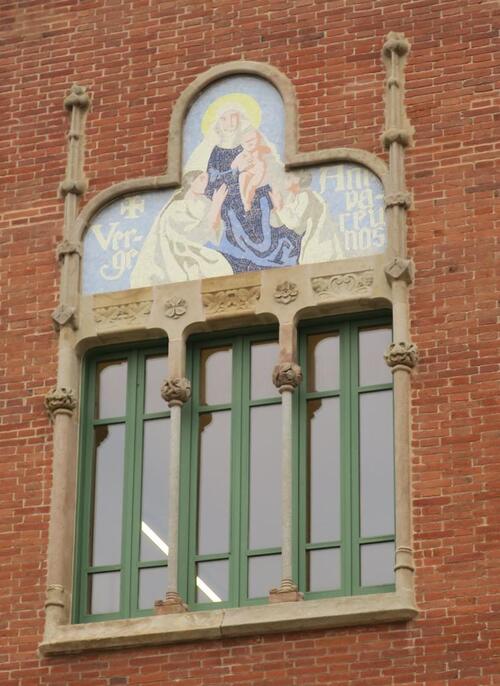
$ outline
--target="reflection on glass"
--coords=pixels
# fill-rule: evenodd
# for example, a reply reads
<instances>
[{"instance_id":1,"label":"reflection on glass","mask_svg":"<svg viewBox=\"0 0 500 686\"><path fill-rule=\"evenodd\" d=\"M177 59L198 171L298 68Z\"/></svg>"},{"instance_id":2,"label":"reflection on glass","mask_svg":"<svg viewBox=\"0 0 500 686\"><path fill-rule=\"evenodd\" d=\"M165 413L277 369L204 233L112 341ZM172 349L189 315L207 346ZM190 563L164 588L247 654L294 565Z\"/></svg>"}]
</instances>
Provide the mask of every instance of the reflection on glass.
<instances>
[{"instance_id":1,"label":"reflection on glass","mask_svg":"<svg viewBox=\"0 0 500 686\"><path fill-rule=\"evenodd\" d=\"M145 414L161 412L165 412L168 408L167 404L161 396L160 390L163 382L168 377L168 359L166 355L160 356L150 356L146 358L146 365L145 400Z\"/></svg>"},{"instance_id":2,"label":"reflection on glass","mask_svg":"<svg viewBox=\"0 0 500 686\"><path fill-rule=\"evenodd\" d=\"M213 405L227 403L231 401L232 389L232 353L231 346L216 348L209 348L201 350L201 392L200 403Z\"/></svg>"},{"instance_id":3,"label":"reflection on glass","mask_svg":"<svg viewBox=\"0 0 500 686\"><path fill-rule=\"evenodd\" d=\"M229 411L200 414L199 457L198 554L227 553L229 548L230 461L231 429L231 415Z\"/></svg>"},{"instance_id":4,"label":"reflection on glass","mask_svg":"<svg viewBox=\"0 0 500 686\"><path fill-rule=\"evenodd\" d=\"M228 598L229 582L228 573L228 560L216 560L218 561L203 562L197 563L196 592L196 602L201 603L226 601Z\"/></svg>"},{"instance_id":5,"label":"reflection on glass","mask_svg":"<svg viewBox=\"0 0 500 686\"><path fill-rule=\"evenodd\" d=\"M393 534L394 530L394 478L392 390L360 394L360 498L361 520L361 537L368 537Z\"/></svg>"},{"instance_id":6,"label":"reflection on glass","mask_svg":"<svg viewBox=\"0 0 500 686\"><path fill-rule=\"evenodd\" d=\"M339 589L341 581L340 560L340 549L322 549L309 551L308 556L308 577L309 575L308 588L309 591L323 591Z\"/></svg>"},{"instance_id":7,"label":"reflection on glass","mask_svg":"<svg viewBox=\"0 0 500 686\"><path fill-rule=\"evenodd\" d=\"M164 599L167 589L168 567L152 567L139 570L139 609L150 609L154 607L154 601Z\"/></svg>"},{"instance_id":8,"label":"reflection on glass","mask_svg":"<svg viewBox=\"0 0 500 686\"><path fill-rule=\"evenodd\" d=\"M96 427L95 432L94 503L92 547L92 565L118 564L121 560L122 503L123 495L124 455L125 424L120 424Z\"/></svg>"},{"instance_id":9,"label":"reflection on glass","mask_svg":"<svg viewBox=\"0 0 500 686\"><path fill-rule=\"evenodd\" d=\"M248 565L248 598L254 598L267 597L271 589L279 587L281 580L281 555L268 555L249 558Z\"/></svg>"},{"instance_id":10,"label":"reflection on glass","mask_svg":"<svg viewBox=\"0 0 500 686\"><path fill-rule=\"evenodd\" d=\"M89 577L90 593L89 592L90 602L90 614L97 614L118 612L120 608L120 572L95 573Z\"/></svg>"},{"instance_id":11,"label":"reflection on glass","mask_svg":"<svg viewBox=\"0 0 500 686\"><path fill-rule=\"evenodd\" d=\"M249 546L252 550L281 546L281 408L279 404L251 408L250 423L250 506Z\"/></svg>"},{"instance_id":12,"label":"reflection on glass","mask_svg":"<svg viewBox=\"0 0 500 686\"><path fill-rule=\"evenodd\" d=\"M309 428L308 435L309 501L309 543L317 543L338 540L340 536L340 424L339 397L309 400L307 406Z\"/></svg>"},{"instance_id":13,"label":"reflection on glass","mask_svg":"<svg viewBox=\"0 0 500 686\"><path fill-rule=\"evenodd\" d=\"M393 542L386 542L382 543L368 544L361 546L361 582L362 586L371 586L394 583L394 555L395 547Z\"/></svg>"},{"instance_id":14,"label":"reflection on glass","mask_svg":"<svg viewBox=\"0 0 500 686\"><path fill-rule=\"evenodd\" d=\"M167 558L166 547L168 543L168 503L169 481L169 439L170 419L164 419L152 420L144 422L144 438L141 518L142 524L140 547L140 560L158 560Z\"/></svg>"},{"instance_id":15,"label":"reflection on glass","mask_svg":"<svg viewBox=\"0 0 500 686\"><path fill-rule=\"evenodd\" d=\"M336 390L339 386L339 335L328 333L308 336L308 391L313 391Z\"/></svg>"},{"instance_id":16,"label":"reflection on glass","mask_svg":"<svg viewBox=\"0 0 500 686\"><path fill-rule=\"evenodd\" d=\"M96 418L124 417L126 413L127 367L127 360L104 362L98 364L97 375L96 406Z\"/></svg>"},{"instance_id":17,"label":"reflection on glass","mask_svg":"<svg viewBox=\"0 0 500 686\"><path fill-rule=\"evenodd\" d=\"M275 341L253 343L251 347L251 396L252 400L278 396L278 391L272 381L272 374L274 366L278 363L279 351L279 344Z\"/></svg>"},{"instance_id":18,"label":"reflection on glass","mask_svg":"<svg viewBox=\"0 0 500 686\"><path fill-rule=\"evenodd\" d=\"M390 369L386 363L384 358L384 354L392 341L392 331L390 327L379 327L375 328L360 329L359 334L359 385L362 386L391 383L392 381L392 375Z\"/></svg>"}]
</instances>

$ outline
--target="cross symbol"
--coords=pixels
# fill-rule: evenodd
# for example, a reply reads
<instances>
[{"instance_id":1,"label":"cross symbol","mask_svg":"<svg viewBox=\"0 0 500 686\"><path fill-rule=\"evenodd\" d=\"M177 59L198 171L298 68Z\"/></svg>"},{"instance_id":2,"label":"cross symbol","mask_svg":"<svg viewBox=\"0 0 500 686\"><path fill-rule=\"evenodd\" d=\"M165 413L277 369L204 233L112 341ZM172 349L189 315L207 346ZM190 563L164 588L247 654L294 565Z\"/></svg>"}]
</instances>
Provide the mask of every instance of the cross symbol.
<instances>
[{"instance_id":1,"label":"cross symbol","mask_svg":"<svg viewBox=\"0 0 500 686\"><path fill-rule=\"evenodd\" d=\"M128 219L133 219L137 217L144 212L144 199L137 195L125 199L121 202L120 213Z\"/></svg>"}]
</instances>

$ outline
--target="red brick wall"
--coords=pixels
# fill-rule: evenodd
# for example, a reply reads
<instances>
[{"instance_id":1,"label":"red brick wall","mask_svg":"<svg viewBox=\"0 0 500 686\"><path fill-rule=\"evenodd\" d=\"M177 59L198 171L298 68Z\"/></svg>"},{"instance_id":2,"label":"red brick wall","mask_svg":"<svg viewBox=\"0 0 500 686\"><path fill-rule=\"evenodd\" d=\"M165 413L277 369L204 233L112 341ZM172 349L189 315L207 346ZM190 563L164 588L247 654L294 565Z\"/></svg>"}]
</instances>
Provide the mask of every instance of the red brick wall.
<instances>
[{"instance_id":1,"label":"red brick wall","mask_svg":"<svg viewBox=\"0 0 500 686\"><path fill-rule=\"evenodd\" d=\"M487 686L500 682L500 665L494 661L495 640L499 642L499 508L493 500L500 485L494 439L498 421L495 273L495 163L499 147L498 48L495 56L495 2L476 0L182 0L1 0L0 11L1 32L0 125L0 302L2 327L0 379L0 510L0 681L4 686L121 685L236 686L341 684L370 686L400 684ZM43 397L55 381L57 339L49 317L57 302L58 271L53 250L62 236L63 205L56 192L65 170L67 121L61 102L73 80L90 87L94 105L88 117L86 171L91 183L86 201L99 190L124 179L161 173L165 169L167 128L173 102L198 73L215 64L239 58L269 62L289 76L297 90L300 118L300 144L302 151L350 145L380 153L379 136L383 127L383 79L380 49L388 30L403 31L413 46L407 72L408 117L416 128L415 146L407 156L408 185L415 195L415 208L410 212L409 251L418 269L411 300L412 334L422 357L413 385L414 520L419 618L408 625L377 626L104 653L38 660L36 651L42 632L51 466L51 430L43 408Z\"/></svg>"}]
</instances>

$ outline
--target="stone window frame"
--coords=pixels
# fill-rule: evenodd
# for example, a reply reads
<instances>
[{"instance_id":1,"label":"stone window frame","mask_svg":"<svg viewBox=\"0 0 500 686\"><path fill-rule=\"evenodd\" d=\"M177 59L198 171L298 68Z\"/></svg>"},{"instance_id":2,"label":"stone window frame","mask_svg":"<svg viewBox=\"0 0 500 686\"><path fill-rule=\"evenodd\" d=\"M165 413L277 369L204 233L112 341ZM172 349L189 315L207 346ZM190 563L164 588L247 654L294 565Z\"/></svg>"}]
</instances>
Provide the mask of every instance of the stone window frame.
<instances>
[{"instance_id":1,"label":"stone window frame","mask_svg":"<svg viewBox=\"0 0 500 686\"><path fill-rule=\"evenodd\" d=\"M178 99L172 114L168 147L168 168L165 175L122 182L97 194L78 215L78 200L87 187L83 172L84 126L90 100L85 88L74 85L64 103L71 116L66 177L59 188L65 204L64 239L56 252L61 263L60 304L52 315L59 337L57 385L44 400L53 424L53 478L48 549L45 633L39 651L44 655L118 647L148 645L256 634L410 620L416 616L411 517L410 446L410 374L417 361L417 351L409 339L408 289L413 280L413 266L406 253L406 213L411 203L404 179L404 154L413 134L404 109L404 68L409 46L402 34L390 33L381 53L387 75L385 129L381 141L388 153L389 165L372 153L347 147L304 153L298 152L296 102L292 83L269 64L241 61L215 67L197 77ZM346 313L352 314L392 308L394 340L384 356L394 375L396 520L395 593L340 597L301 602L291 579L285 576L275 598L268 605L184 613L180 597L167 597L165 612L149 617L84 624L70 624L79 412L78 403L81 361L85 351L102 344L168 337L172 377L165 382L164 395L180 422L181 407L189 392L189 383L185 378L185 343L191 333L273 323L279 326L280 359L276 369L276 382L282 392L284 404L291 409L291 395L301 377L295 361L298 322ZM182 124L193 99L212 82L234 74L250 74L270 81L282 96L285 109L285 166L286 170L346 160L363 165L380 177L384 188L389 245L383 255L314 264L88 296L80 295L81 240L92 216L114 198L137 191L179 187L181 175ZM284 435L291 435L291 410L284 413Z\"/></svg>"}]
</instances>

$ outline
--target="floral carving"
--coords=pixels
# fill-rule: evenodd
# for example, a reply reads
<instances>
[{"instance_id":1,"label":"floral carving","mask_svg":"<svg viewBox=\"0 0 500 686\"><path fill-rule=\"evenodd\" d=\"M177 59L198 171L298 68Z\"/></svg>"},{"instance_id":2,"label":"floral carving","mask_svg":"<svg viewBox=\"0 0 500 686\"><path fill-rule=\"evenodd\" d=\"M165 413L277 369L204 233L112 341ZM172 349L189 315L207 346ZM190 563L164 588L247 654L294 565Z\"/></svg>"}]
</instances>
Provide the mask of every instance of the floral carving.
<instances>
[{"instance_id":1,"label":"floral carving","mask_svg":"<svg viewBox=\"0 0 500 686\"><path fill-rule=\"evenodd\" d=\"M151 313L152 301L148 300L100 307L94 308L94 316L96 323L109 326L118 325L123 323L128 324L133 323L144 318Z\"/></svg>"},{"instance_id":2,"label":"floral carving","mask_svg":"<svg viewBox=\"0 0 500 686\"><path fill-rule=\"evenodd\" d=\"M186 313L187 309L187 302L183 298L173 297L165 302L164 308L165 316L169 318L176 319L182 316Z\"/></svg>"},{"instance_id":3,"label":"floral carving","mask_svg":"<svg viewBox=\"0 0 500 686\"><path fill-rule=\"evenodd\" d=\"M289 281L285 281L277 285L274 295L275 300L284 304L288 304L294 301L298 296L298 289L296 284Z\"/></svg>"},{"instance_id":4,"label":"floral carving","mask_svg":"<svg viewBox=\"0 0 500 686\"><path fill-rule=\"evenodd\" d=\"M344 297L351 295L360 295L369 293L371 287L373 283L373 270L366 270L358 272L320 277L316 277L311 280L311 284L314 292L321 297L332 298Z\"/></svg>"},{"instance_id":5,"label":"floral carving","mask_svg":"<svg viewBox=\"0 0 500 686\"><path fill-rule=\"evenodd\" d=\"M47 411L52 421L58 413L71 415L76 407L76 399L73 390L63 387L58 388L54 388L45 396L44 403Z\"/></svg>"},{"instance_id":6,"label":"floral carving","mask_svg":"<svg viewBox=\"0 0 500 686\"><path fill-rule=\"evenodd\" d=\"M384 355L387 365L393 368L401 366L411 369L416 366L418 359L418 352L416 347L413 343L401 342L397 342L395 343L391 343Z\"/></svg>"},{"instance_id":7,"label":"floral carving","mask_svg":"<svg viewBox=\"0 0 500 686\"><path fill-rule=\"evenodd\" d=\"M252 310L255 308L257 302L260 298L260 286L252 286L211 292L203 294L203 305L206 310L208 315L222 314L227 313Z\"/></svg>"},{"instance_id":8,"label":"floral carving","mask_svg":"<svg viewBox=\"0 0 500 686\"><path fill-rule=\"evenodd\" d=\"M284 391L293 391L302 380L302 372L300 366L292 362L288 362L286 363L280 363L274 367L272 378L274 384L278 389L280 393Z\"/></svg>"},{"instance_id":9,"label":"floral carving","mask_svg":"<svg viewBox=\"0 0 500 686\"><path fill-rule=\"evenodd\" d=\"M170 406L175 405L182 405L189 400L191 393L191 383L187 378L181 377L170 377L165 380L161 388L161 393L162 397Z\"/></svg>"}]
</instances>

